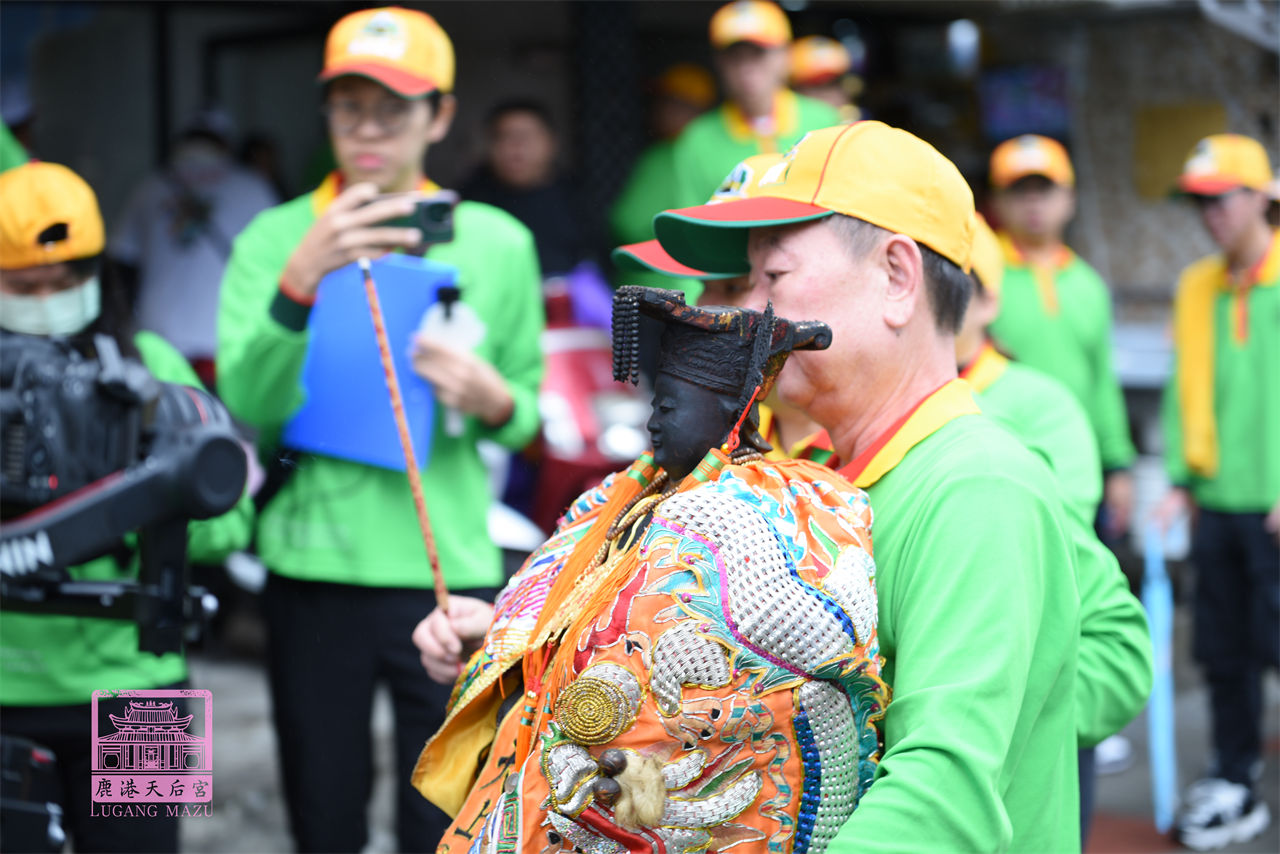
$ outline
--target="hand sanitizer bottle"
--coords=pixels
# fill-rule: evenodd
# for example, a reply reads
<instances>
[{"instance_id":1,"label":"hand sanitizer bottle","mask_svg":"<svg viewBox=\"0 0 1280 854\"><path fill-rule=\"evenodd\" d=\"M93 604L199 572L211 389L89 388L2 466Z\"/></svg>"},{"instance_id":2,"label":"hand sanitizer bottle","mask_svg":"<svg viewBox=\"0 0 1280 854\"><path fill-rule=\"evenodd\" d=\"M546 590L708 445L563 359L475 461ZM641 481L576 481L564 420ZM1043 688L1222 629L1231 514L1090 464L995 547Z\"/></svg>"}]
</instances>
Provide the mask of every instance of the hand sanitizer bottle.
<instances>
[{"instance_id":1,"label":"hand sanitizer bottle","mask_svg":"<svg viewBox=\"0 0 1280 854\"><path fill-rule=\"evenodd\" d=\"M455 286L444 286L439 289L436 302L425 312L419 328L420 334L461 351L471 351L482 342L486 333L486 326L471 306L461 301L459 288ZM445 412L444 423L446 435L456 437L462 435L464 428L463 414L450 406Z\"/></svg>"}]
</instances>

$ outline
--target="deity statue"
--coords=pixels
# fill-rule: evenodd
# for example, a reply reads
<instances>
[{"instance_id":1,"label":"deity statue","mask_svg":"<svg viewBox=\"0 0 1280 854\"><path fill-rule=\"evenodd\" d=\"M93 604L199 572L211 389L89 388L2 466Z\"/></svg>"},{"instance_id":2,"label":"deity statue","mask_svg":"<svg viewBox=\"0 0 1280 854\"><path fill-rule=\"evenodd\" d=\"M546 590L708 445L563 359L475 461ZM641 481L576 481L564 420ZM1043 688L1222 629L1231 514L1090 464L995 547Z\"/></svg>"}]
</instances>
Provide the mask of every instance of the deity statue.
<instances>
[{"instance_id":1,"label":"deity statue","mask_svg":"<svg viewBox=\"0 0 1280 854\"><path fill-rule=\"evenodd\" d=\"M456 683L446 724L424 749L412 780L420 791L456 818L438 849L447 852L694 852L727 850L794 852L823 851L871 783L881 751L879 724L889 699L878 653L871 510L865 494L830 469L805 460L766 461L755 409L792 351L830 346L830 330L820 322L792 322L765 310L687 307L680 292L624 286L614 302L614 378L637 380L639 315L665 323L651 421L652 451L573 502L550 539L530 557L498 597L488 632Z\"/></svg>"}]
</instances>

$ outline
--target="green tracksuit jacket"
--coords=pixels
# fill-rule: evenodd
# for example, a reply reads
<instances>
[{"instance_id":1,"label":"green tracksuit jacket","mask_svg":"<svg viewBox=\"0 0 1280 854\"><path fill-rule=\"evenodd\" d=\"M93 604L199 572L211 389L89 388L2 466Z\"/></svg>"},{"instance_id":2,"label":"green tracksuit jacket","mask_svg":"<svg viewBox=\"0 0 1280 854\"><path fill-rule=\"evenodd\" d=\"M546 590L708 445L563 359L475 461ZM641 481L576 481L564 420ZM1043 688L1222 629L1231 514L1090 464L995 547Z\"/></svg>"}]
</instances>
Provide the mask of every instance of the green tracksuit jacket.
<instances>
[{"instance_id":1,"label":"green tracksuit jacket","mask_svg":"<svg viewBox=\"0 0 1280 854\"><path fill-rule=\"evenodd\" d=\"M1002 285L1000 313L991 327L992 336L1016 359L1061 381L1081 402L1094 430L1105 471L1129 467L1136 454L1130 436L1123 395L1112 366L1111 309L1109 290L1095 270L1076 254L1068 251L1062 264L1051 270L1053 295L1046 300L1035 270L1011 255L1007 257Z\"/></svg>"},{"instance_id":2,"label":"green tracksuit jacket","mask_svg":"<svg viewBox=\"0 0 1280 854\"><path fill-rule=\"evenodd\" d=\"M475 352L501 372L516 403L511 420L494 429L469 416L462 436L450 438L442 428L443 407L438 407L428 466L422 473L426 503L446 584L454 589L502 585L501 554L487 533L486 513L491 501L486 471L476 448L477 439L488 438L514 450L532 439L538 428L537 392L543 368L539 337L544 325L539 273L531 233L501 209L464 201L455 210L455 240L429 249L429 259L459 267L462 296L486 324L487 334ZM303 455L290 479L261 513L257 540L260 557L273 572L296 579L381 587L430 587L430 572L405 473L329 457ZM237 239L224 278L219 311L219 391L233 414L262 430L261 451L273 454L279 432L302 403L301 373L307 350L309 309L283 296L278 283L288 258L317 217L315 192L260 213ZM368 316L353 319L352 334L373 335Z\"/></svg>"},{"instance_id":3,"label":"green tracksuit jacket","mask_svg":"<svg viewBox=\"0 0 1280 854\"><path fill-rule=\"evenodd\" d=\"M128 621L71 616L37 615L7 612L0 616L0 705L49 706L89 704L93 690L149 689L174 683L187 678L185 658L176 652L158 657L138 650L138 626ZM190 561L212 563L249 544L254 508L247 495L231 511L217 518L193 522L189 524L188 557ZM134 341L146 367L161 381L200 386L197 376L178 351L153 332L139 332ZM137 576L137 554L123 569L113 557L104 557L68 570L73 579L103 581Z\"/></svg>"}]
</instances>

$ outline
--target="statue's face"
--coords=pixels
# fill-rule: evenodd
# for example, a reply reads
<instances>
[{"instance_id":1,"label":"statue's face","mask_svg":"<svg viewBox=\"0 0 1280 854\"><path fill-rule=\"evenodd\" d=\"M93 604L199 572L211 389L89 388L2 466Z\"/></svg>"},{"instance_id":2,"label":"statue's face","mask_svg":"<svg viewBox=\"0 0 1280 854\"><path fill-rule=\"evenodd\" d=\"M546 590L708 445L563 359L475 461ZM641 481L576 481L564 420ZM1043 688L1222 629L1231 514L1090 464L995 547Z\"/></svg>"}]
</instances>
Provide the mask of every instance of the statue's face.
<instances>
[{"instance_id":1,"label":"statue's face","mask_svg":"<svg viewBox=\"0 0 1280 854\"><path fill-rule=\"evenodd\" d=\"M666 470L673 481L677 482L689 474L710 449L722 443L735 423L733 408L736 402L725 396L665 373L658 373L654 386L653 413L647 425L651 436L655 462Z\"/></svg>"}]
</instances>

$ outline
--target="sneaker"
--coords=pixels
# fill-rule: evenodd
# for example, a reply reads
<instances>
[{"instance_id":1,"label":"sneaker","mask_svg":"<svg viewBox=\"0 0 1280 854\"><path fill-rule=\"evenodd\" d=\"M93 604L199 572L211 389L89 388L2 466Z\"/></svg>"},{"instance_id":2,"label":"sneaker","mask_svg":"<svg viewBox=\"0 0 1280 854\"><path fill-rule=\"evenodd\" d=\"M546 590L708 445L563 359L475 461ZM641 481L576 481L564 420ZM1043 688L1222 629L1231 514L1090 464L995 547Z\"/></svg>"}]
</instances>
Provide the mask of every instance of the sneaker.
<instances>
[{"instance_id":1,"label":"sneaker","mask_svg":"<svg viewBox=\"0 0 1280 854\"><path fill-rule=\"evenodd\" d=\"M1096 773L1100 775L1109 775L1123 772L1133 765L1134 759L1132 745L1126 737L1117 734L1106 738L1095 747L1095 765Z\"/></svg>"},{"instance_id":2,"label":"sneaker","mask_svg":"<svg viewBox=\"0 0 1280 854\"><path fill-rule=\"evenodd\" d=\"M1258 836L1270 823L1269 809L1264 802L1255 798L1249 787L1218 778L1197 781L1188 789L1184 808L1176 821L1175 838L1186 847L1199 851L1220 849L1230 844L1248 841Z\"/></svg>"}]
</instances>

